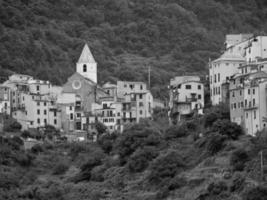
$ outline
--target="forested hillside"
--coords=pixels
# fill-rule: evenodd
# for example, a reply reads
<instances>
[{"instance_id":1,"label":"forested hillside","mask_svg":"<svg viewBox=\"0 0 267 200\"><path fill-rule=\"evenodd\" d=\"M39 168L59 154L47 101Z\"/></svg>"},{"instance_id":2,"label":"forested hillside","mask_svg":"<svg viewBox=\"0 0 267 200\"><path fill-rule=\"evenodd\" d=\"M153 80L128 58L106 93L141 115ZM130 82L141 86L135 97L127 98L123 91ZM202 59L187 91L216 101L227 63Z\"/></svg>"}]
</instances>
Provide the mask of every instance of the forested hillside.
<instances>
[{"instance_id":1,"label":"forested hillside","mask_svg":"<svg viewBox=\"0 0 267 200\"><path fill-rule=\"evenodd\" d=\"M228 33L246 33L250 32L262 34L267 31L267 2L262 0L120 0L0 0L0 72L2 77L14 72L24 73L36 76L41 79L48 79L55 84L63 84L69 75L75 71L75 64L85 42L88 43L98 63L98 71L100 83L107 81L113 81L117 79L128 80L147 80L147 67L149 64L152 68L151 80L153 93L158 97L160 91L166 86L170 77L187 73L199 73L204 74L206 71L208 58L214 58L218 56L223 47L224 35Z\"/></svg>"}]
</instances>

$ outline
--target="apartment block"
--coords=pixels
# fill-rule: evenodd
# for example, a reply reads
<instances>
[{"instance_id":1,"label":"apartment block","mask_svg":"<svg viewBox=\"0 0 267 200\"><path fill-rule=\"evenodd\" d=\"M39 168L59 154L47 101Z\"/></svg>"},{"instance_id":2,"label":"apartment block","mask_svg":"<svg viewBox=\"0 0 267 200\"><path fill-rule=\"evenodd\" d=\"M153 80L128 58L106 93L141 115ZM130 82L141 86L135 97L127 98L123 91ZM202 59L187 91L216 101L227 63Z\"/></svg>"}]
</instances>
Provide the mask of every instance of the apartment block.
<instances>
[{"instance_id":1,"label":"apartment block","mask_svg":"<svg viewBox=\"0 0 267 200\"><path fill-rule=\"evenodd\" d=\"M195 114L203 114L204 102L204 86L200 79L200 77L196 76L179 76L172 79L171 79L169 88L170 98L169 104L170 110L169 114L170 120L170 122L175 124L180 121L191 117Z\"/></svg>"}]
</instances>

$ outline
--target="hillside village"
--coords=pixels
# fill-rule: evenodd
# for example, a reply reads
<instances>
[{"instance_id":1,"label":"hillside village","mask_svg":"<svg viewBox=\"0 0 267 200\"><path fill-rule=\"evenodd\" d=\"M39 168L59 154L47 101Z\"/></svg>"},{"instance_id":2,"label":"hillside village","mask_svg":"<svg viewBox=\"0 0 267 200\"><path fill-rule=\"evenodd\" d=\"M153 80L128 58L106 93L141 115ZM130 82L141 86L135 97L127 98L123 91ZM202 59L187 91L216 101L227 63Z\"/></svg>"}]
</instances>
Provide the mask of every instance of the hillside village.
<instances>
[{"instance_id":1,"label":"hillside village","mask_svg":"<svg viewBox=\"0 0 267 200\"><path fill-rule=\"evenodd\" d=\"M0 107L2 130L4 129L6 118L10 117L16 120L21 126L23 130L42 130L48 125L58 130L70 141L96 139L99 131L96 126L102 125L106 127L105 132L111 133L116 132L122 133L126 125L145 119L152 119L153 108L168 109L169 123L174 124L187 120L197 115L203 115L205 109L211 101L212 106L223 104L227 106L230 111L230 117L231 121L241 126L247 134L255 136L257 132L262 130L266 127L267 119L267 104L266 100L267 92L267 36L255 36L251 34L226 34L225 49L221 56L215 60L209 62L209 75L206 80L198 76L177 76L171 79L168 87L169 93L169 103L154 99L149 89L149 83L141 82L118 81L114 83L108 82L100 86L97 81L97 64L87 44L85 44L76 65L76 71L63 86L56 86L45 80L38 80L31 76L22 74L12 74L0 87ZM204 85L206 81L210 82L208 86ZM205 98L208 92L210 99Z\"/></svg>"},{"instance_id":2,"label":"hillside village","mask_svg":"<svg viewBox=\"0 0 267 200\"><path fill-rule=\"evenodd\" d=\"M186 75L173 77L166 88L169 93L169 103L154 98L150 90L149 83L120 80L115 83L109 82L102 85L98 85L97 65L88 45L85 44L76 65L76 72L70 76L64 86L56 86L45 80L39 80L31 76L22 74L12 74L0 87L1 128L0 143L0 199L12 199L67 200L71 199L84 200L122 199L137 200L212 200L216 199L229 200L261 200L267 198L266 179L266 167L267 155L266 148L267 140L265 128L266 119L267 73L265 63L267 44L267 36L255 36L248 34L226 35L225 49L220 57L208 63L209 75L205 77Z\"/></svg>"},{"instance_id":3,"label":"hillside village","mask_svg":"<svg viewBox=\"0 0 267 200\"><path fill-rule=\"evenodd\" d=\"M1 100L0 105L3 122L4 123L5 116L9 116L15 119L22 126L22 130L26 130L41 129L48 125L52 126L61 131L70 141L75 140L86 140L89 138L94 138L97 134L96 125L98 122L105 125L107 129L106 131L111 133L115 131L122 132L124 126L128 123L138 122L143 118L152 118L153 106L153 97L146 83L140 82L119 81L115 84L107 83L101 86L97 84L97 65L87 44L85 44L76 66L76 71L63 86L54 86L48 81L35 79L31 76L20 74L12 74L1 86ZM164 107L164 103L158 100L154 103L158 107Z\"/></svg>"}]
</instances>

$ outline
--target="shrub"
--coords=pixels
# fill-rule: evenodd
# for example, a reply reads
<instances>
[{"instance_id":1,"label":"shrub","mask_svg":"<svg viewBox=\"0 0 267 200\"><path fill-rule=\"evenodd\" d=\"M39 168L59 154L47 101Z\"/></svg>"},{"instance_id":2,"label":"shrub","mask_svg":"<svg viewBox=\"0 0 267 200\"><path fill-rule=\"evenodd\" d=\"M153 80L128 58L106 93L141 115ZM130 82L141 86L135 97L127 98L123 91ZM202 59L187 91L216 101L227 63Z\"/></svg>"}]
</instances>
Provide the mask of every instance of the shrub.
<instances>
[{"instance_id":1,"label":"shrub","mask_svg":"<svg viewBox=\"0 0 267 200\"><path fill-rule=\"evenodd\" d=\"M131 172L141 172L147 168L149 164L149 160L150 161L159 155L158 154L158 153L154 147L143 147L145 148L140 148L132 154L129 160L128 161L128 167Z\"/></svg>"},{"instance_id":2,"label":"shrub","mask_svg":"<svg viewBox=\"0 0 267 200\"><path fill-rule=\"evenodd\" d=\"M172 178L179 172L185 168L185 165L182 158L181 157L178 153L174 151L170 151L163 155L162 155L155 159L151 166L151 170L149 176L148 175L149 181L153 184L157 184L164 183L166 179L167 180L168 180Z\"/></svg>"},{"instance_id":3,"label":"shrub","mask_svg":"<svg viewBox=\"0 0 267 200\"><path fill-rule=\"evenodd\" d=\"M212 155L213 155L219 152L224 146L224 142L226 138L224 136L214 133L215 134L211 134L208 138L207 144L206 148L208 152Z\"/></svg>"},{"instance_id":4,"label":"shrub","mask_svg":"<svg viewBox=\"0 0 267 200\"><path fill-rule=\"evenodd\" d=\"M172 126L166 130L165 135L164 134L165 139L169 140L174 138L178 138L186 136L188 133L188 131L186 127L184 126L183 126L176 125Z\"/></svg>"},{"instance_id":5,"label":"shrub","mask_svg":"<svg viewBox=\"0 0 267 200\"><path fill-rule=\"evenodd\" d=\"M52 172L54 175L59 175L63 174L68 170L69 166L68 167L67 163L63 162L61 162L57 164L56 165L53 169Z\"/></svg>"},{"instance_id":6,"label":"shrub","mask_svg":"<svg viewBox=\"0 0 267 200\"><path fill-rule=\"evenodd\" d=\"M114 151L120 155L121 164L125 164L130 155L135 152L136 149L141 148L145 146L158 146L161 142L161 138L160 133L156 129L146 125L142 124L135 124L128 129L123 132L118 138L114 147Z\"/></svg>"},{"instance_id":7,"label":"shrub","mask_svg":"<svg viewBox=\"0 0 267 200\"><path fill-rule=\"evenodd\" d=\"M211 112L213 113L209 113L205 115L204 124L205 127L208 128L206 127L211 127L213 124L218 118L218 114Z\"/></svg>"},{"instance_id":8,"label":"shrub","mask_svg":"<svg viewBox=\"0 0 267 200\"><path fill-rule=\"evenodd\" d=\"M98 145L102 148L105 153L110 153L112 151L113 147L113 145L115 141L118 136L117 134L113 133L111 134L104 134L101 136L100 137L97 141Z\"/></svg>"},{"instance_id":9,"label":"shrub","mask_svg":"<svg viewBox=\"0 0 267 200\"><path fill-rule=\"evenodd\" d=\"M243 187L244 187L245 179L244 175L240 173L235 173L233 178L232 181L231 186L230 184L230 189L232 192L237 191L242 191Z\"/></svg>"},{"instance_id":10,"label":"shrub","mask_svg":"<svg viewBox=\"0 0 267 200\"><path fill-rule=\"evenodd\" d=\"M34 160L35 157L32 154L28 153L16 153L15 159L17 163L24 167L27 167L31 165L33 160Z\"/></svg>"},{"instance_id":11,"label":"shrub","mask_svg":"<svg viewBox=\"0 0 267 200\"><path fill-rule=\"evenodd\" d=\"M249 157L246 151L242 149L238 149L236 150L231 154L230 163L235 171L242 171L244 169L245 165L245 164L248 160Z\"/></svg>"},{"instance_id":12,"label":"shrub","mask_svg":"<svg viewBox=\"0 0 267 200\"><path fill-rule=\"evenodd\" d=\"M30 131L24 130L21 135L21 137L25 138L23 139L30 138L32 137L32 134L29 132Z\"/></svg>"},{"instance_id":13,"label":"shrub","mask_svg":"<svg viewBox=\"0 0 267 200\"><path fill-rule=\"evenodd\" d=\"M98 121L95 125L95 127L99 135L101 135L106 132L107 128L103 123L99 122Z\"/></svg>"},{"instance_id":14,"label":"shrub","mask_svg":"<svg viewBox=\"0 0 267 200\"><path fill-rule=\"evenodd\" d=\"M219 182L214 182L210 183L207 189L209 193L209 194L214 195L218 195L227 190L228 188L225 182L221 181L217 181Z\"/></svg>"},{"instance_id":15,"label":"shrub","mask_svg":"<svg viewBox=\"0 0 267 200\"><path fill-rule=\"evenodd\" d=\"M78 182L87 180L88 182L91 178L91 172L93 168L102 164L102 161L100 157L98 156L94 156L94 155L90 157L89 157L85 163L83 164L82 165L80 168L81 171L80 172L77 176L74 177L73 181L77 183Z\"/></svg>"},{"instance_id":16,"label":"shrub","mask_svg":"<svg viewBox=\"0 0 267 200\"><path fill-rule=\"evenodd\" d=\"M245 192L244 196L244 200L266 200L267 198L267 188L265 187L263 187L260 186L252 188Z\"/></svg>"},{"instance_id":17,"label":"shrub","mask_svg":"<svg viewBox=\"0 0 267 200\"><path fill-rule=\"evenodd\" d=\"M173 190L178 189L186 185L187 181L186 181L185 177L181 177L179 174L178 176L176 176L172 179L171 180L168 187L169 190Z\"/></svg>"},{"instance_id":18,"label":"shrub","mask_svg":"<svg viewBox=\"0 0 267 200\"><path fill-rule=\"evenodd\" d=\"M41 146L43 145L38 144L34 145L31 149L32 153L38 154L36 153L44 152L44 148Z\"/></svg>"},{"instance_id":19,"label":"shrub","mask_svg":"<svg viewBox=\"0 0 267 200\"><path fill-rule=\"evenodd\" d=\"M213 124L212 129L213 131L218 132L219 132L219 134L227 136L227 137L235 140L238 139L239 136L243 134L243 130L242 130L241 126L237 125L237 124L225 119L223 120L218 120Z\"/></svg>"}]
</instances>

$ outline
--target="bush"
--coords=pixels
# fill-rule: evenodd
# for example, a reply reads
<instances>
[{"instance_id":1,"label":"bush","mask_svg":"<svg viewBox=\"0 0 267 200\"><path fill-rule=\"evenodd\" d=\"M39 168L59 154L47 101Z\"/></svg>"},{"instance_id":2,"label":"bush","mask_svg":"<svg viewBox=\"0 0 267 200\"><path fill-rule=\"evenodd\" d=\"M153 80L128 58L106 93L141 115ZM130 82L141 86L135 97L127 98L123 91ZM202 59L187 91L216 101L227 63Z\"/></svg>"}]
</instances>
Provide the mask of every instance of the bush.
<instances>
[{"instance_id":1,"label":"bush","mask_svg":"<svg viewBox=\"0 0 267 200\"><path fill-rule=\"evenodd\" d=\"M20 123L15 120L11 118L9 119L5 122L4 130L8 132L13 132L20 131L22 127Z\"/></svg>"},{"instance_id":2,"label":"bush","mask_svg":"<svg viewBox=\"0 0 267 200\"><path fill-rule=\"evenodd\" d=\"M205 115L204 124L205 127L208 128L206 127L211 127L213 124L218 118L218 114L214 113L209 113Z\"/></svg>"},{"instance_id":3,"label":"bush","mask_svg":"<svg viewBox=\"0 0 267 200\"><path fill-rule=\"evenodd\" d=\"M125 164L127 161L130 155L136 151L136 149L141 148L147 146L157 146L161 143L161 139L160 132L148 125L140 124L136 124L125 130L118 138L114 147L114 151L120 155L120 158L121 164Z\"/></svg>"},{"instance_id":4,"label":"bush","mask_svg":"<svg viewBox=\"0 0 267 200\"><path fill-rule=\"evenodd\" d=\"M219 152L224 146L224 142L226 138L225 137L218 134L212 134L212 135L208 137L208 140L206 148L208 152L212 155L213 155Z\"/></svg>"},{"instance_id":5,"label":"bush","mask_svg":"<svg viewBox=\"0 0 267 200\"><path fill-rule=\"evenodd\" d=\"M236 140L239 136L243 134L243 130L242 130L241 126L237 125L237 124L225 119L223 120L218 120L213 124L212 129L214 131L219 133L219 134L227 136L228 138Z\"/></svg>"},{"instance_id":6,"label":"bush","mask_svg":"<svg viewBox=\"0 0 267 200\"><path fill-rule=\"evenodd\" d=\"M97 131L99 135L101 135L106 132L107 128L103 123L99 122L98 121L95 125Z\"/></svg>"},{"instance_id":7,"label":"bush","mask_svg":"<svg viewBox=\"0 0 267 200\"><path fill-rule=\"evenodd\" d=\"M265 187L257 186L259 187L252 188L250 189L246 192L245 192L244 196L244 200L266 200L267 198L267 188Z\"/></svg>"},{"instance_id":8,"label":"bush","mask_svg":"<svg viewBox=\"0 0 267 200\"><path fill-rule=\"evenodd\" d=\"M141 172L147 168L149 164L149 160L150 161L159 155L158 154L158 153L154 147L143 147L145 148L140 148L132 154L128 161L128 167L131 173L132 172Z\"/></svg>"},{"instance_id":9,"label":"bush","mask_svg":"<svg viewBox=\"0 0 267 200\"><path fill-rule=\"evenodd\" d=\"M67 163L63 162L61 162L57 164L56 165L53 169L52 172L54 175L59 175L63 174L68 170L69 166L68 167Z\"/></svg>"},{"instance_id":10,"label":"bush","mask_svg":"<svg viewBox=\"0 0 267 200\"><path fill-rule=\"evenodd\" d=\"M172 151L162 155L155 159L151 166L151 170L149 176L148 176L150 183L155 184L165 183L166 180L169 180L175 176L178 172L182 171L185 167L185 165L182 158L181 157L177 152L173 151Z\"/></svg>"},{"instance_id":11,"label":"bush","mask_svg":"<svg viewBox=\"0 0 267 200\"><path fill-rule=\"evenodd\" d=\"M31 165L33 160L34 160L35 157L32 154L28 153L16 153L15 159L17 163L24 167L27 167Z\"/></svg>"},{"instance_id":12,"label":"bush","mask_svg":"<svg viewBox=\"0 0 267 200\"><path fill-rule=\"evenodd\" d=\"M207 189L210 195L218 195L225 191L227 191L228 188L225 182L221 181L217 181L219 182L214 182L210 183Z\"/></svg>"},{"instance_id":13,"label":"bush","mask_svg":"<svg viewBox=\"0 0 267 200\"><path fill-rule=\"evenodd\" d=\"M173 190L178 189L186 185L187 182L185 178L180 176L180 175L176 176L170 181L168 188L169 190Z\"/></svg>"},{"instance_id":14,"label":"bush","mask_svg":"<svg viewBox=\"0 0 267 200\"><path fill-rule=\"evenodd\" d=\"M245 150L241 149L239 149L235 150L232 154L230 159L230 163L235 171L242 171L244 169L245 165L245 164L248 160L249 157L247 152Z\"/></svg>"},{"instance_id":15,"label":"bush","mask_svg":"<svg viewBox=\"0 0 267 200\"><path fill-rule=\"evenodd\" d=\"M35 154L39 153L44 152L44 149L42 145L38 144L34 145L31 149L32 153L36 153Z\"/></svg>"},{"instance_id":16,"label":"bush","mask_svg":"<svg viewBox=\"0 0 267 200\"><path fill-rule=\"evenodd\" d=\"M112 150L113 149L113 145L115 141L118 136L117 134L113 133L109 134L104 134L101 136L100 137L97 141L98 144L102 149L105 153L110 153Z\"/></svg>"},{"instance_id":17,"label":"bush","mask_svg":"<svg viewBox=\"0 0 267 200\"><path fill-rule=\"evenodd\" d=\"M102 164L102 161L100 157L98 156L94 156L94 155L90 157L89 157L85 163L83 164L82 165L80 168L81 171L80 172L77 176L74 177L73 181L77 183L77 182L84 181L89 181L91 178L91 172L93 168Z\"/></svg>"},{"instance_id":18,"label":"bush","mask_svg":"<svg viewBox=\"0 0 267 200\"><path fill-rule=\"evenodd\" d=\"M245 181L245 176L243 174L239 173L235 173L233 178L232 181L230 188L231 192L235 192L236 191L238 192L243 190Z\"/></svg>"},{"instance_id":19,"label":"bush","mask_svg":"<svg viewBox=\"0 0 267 200\"><path fill-rule=\"evenodd\" d=\"M184 126L183 126L176 125L172 126L166 130L165 135L164 134L165 139L170 140L174 138L178 138L186 136L188 133L188 131L186 127Z\"/></svg>"},{"instance_id":20,"label":"bush","mask_svg":"<svg viewBox=\"0 0 267 200\"><path fill-rule=\"evenodd\" d=\"M24 130L21 135L21 137L25 138L23 139L30 138L32 137L32 134L29 132L30 131Z\"/></svg>"}]
</instances>

